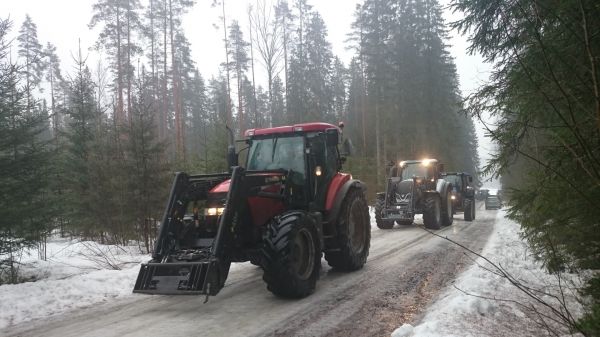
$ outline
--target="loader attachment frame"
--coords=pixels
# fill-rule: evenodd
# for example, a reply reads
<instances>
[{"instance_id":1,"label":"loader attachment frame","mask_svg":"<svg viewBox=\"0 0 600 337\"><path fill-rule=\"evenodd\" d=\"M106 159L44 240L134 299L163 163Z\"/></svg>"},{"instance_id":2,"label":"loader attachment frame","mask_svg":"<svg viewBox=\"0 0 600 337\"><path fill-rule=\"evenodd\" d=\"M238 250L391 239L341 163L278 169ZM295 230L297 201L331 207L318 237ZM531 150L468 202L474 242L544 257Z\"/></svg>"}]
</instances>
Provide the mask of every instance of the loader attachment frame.
<instances>
[{"instance_id":1,"label":"loader attachment frame","mask_svg":"<svg viewBox=\"0 0 600 337\"><path fill-rule=\"evenodd\" d=\"M290 172L285 170L261 171L248 171L240 167L234 167L231 174L196 175L190 176L181 172L176 174L151 261L142 265L134 287L133 293L162 294L193 294L216 295L223 287L237 248L234 236L236 231L243 225L240 214L248 197L255 196L285 200L288 189L285 183ZM177 233L183 225L183 219L190 200L207 200L212 188L230 178L229 188L224 200L223 211L219 218L215 237L201 239L198 247L190 249L181 246ZM281 193L265 193L262 187L281 182L285 187Z\"/></svg>"},{"instance_id":2,"label":"loader attachment frame","mask_svg":"<svg viewBox=\"0 0 600 337\"><path fill-rule=\"evenodd\" d=\"M228 240L231 232L226 230L232 222L240 203L240 191L236 187L240 186L244 173L244 169L240 167L234 167L231 174L198 175L190 176L179 171L176 175L153 254L153 258L150 262L142 264L133 292L137 293L160 294L193 294L216 295L223 287L228 274L230 262L223 253L224 241ZM227 179L231 179L230 186L226 199L223 213L219 218L217 232L212 242L197 254L195 260L189 261L173 261L172 254L177 252L178 248L177 240L174 236L174 228L180 224L185 214L187 203L186 199L197 198L207 198L211 189Z\"/></svg>"}]
</instances>

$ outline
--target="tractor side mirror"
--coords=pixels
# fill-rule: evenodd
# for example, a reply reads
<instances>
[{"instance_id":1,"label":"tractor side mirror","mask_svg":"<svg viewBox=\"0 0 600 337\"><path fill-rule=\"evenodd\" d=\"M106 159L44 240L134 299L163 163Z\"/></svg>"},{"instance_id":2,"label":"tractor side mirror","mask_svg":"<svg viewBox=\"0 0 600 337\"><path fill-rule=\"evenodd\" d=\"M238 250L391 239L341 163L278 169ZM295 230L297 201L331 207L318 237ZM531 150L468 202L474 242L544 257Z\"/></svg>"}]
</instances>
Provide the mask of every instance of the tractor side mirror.
<instances>
[{"instance_id":1,"label":"tractor side mirror","mask_svg":"<svg viewBox=\"0 0 600 337\"><path fill-rule=\"evenodd\" d=\"M238 157L236 153L235 146L231 145L229 145L227 151L227 160L229 168L236 166L238 166Z\"/></svg>"},{"instance_id":2,"label":"tractor side mirror","mask_svg":"<svg viewBox=\"0 0 600 337\"><path fill-rule=\"evenodd\" d=\"M354 148L350 139L346 138L343 143L342 146L343 153L341 154L344 156L352 156L354 153Z\"/></svg>"}]
</instances>

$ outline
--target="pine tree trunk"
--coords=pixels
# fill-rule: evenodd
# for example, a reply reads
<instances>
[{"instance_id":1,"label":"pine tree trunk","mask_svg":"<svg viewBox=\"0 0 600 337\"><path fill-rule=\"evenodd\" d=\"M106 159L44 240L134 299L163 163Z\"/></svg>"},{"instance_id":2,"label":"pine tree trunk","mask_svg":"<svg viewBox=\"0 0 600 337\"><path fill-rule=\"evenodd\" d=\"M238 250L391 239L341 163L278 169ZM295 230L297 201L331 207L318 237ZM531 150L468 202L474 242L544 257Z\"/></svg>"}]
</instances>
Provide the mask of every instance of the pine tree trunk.
<instances>
[{"instance_id":1,"label":"pine tree trunk","mask_svg":"<svg viewBox=\"0 0 600 337\"><path fill-rule=\"evenodd\" d=\"M117 97L117 108L116 115L117 125L121 127L123 120L123 90L122 67L122 63L121 40L121 26L120 9L117 5L116 17L117 23Z\"/></svg>"},{"instance_id":2,"label":"pine tree trunk","mask_svg":"<svg viewBox=\"0 0 600 337\"><path fill-rule=\"evenodd\" d=\"M178 66L175 52L174 35L174 28L172 12L172 1L169 0L169 14L170 36L173 79L173 99L175 114L176 142L177 155L180 160L185 161L185 157L183 121L181 109L181 103L179 95L179 79Z\"/></svg>"},{"instance_id":3,"label":"pine tree trunk","mask_svg":"<svg viewBox=\"0 0 600 337\"><path fill-rule=\"evenodd\" d=\"M381 151L380 122L380 118L379 111L380 113L379 90L379 86L376 91L375 104L375 123L376 145L376 172L377 172L376 176L376 180L377 186L380 186L380 178L381 156Z\"/></svg>"},{"instance_id":4,"label":"pine tree trunk","mask_svg":"<svg viewBox=\"0 0 600 337\"><path fill-rule=\"evenodd\" d=\"M225 46L226 60L226 69L227 91L227 100L226 104L227 114L226 121L227 125L232 125L231 97L230 80L229 62L228 43L227 33L225 5L225 0L222 0L222 6L223 26Z\"/></svg>"},{"instance_id":5,"label":"pine tree trunk","mask_svg":"<svg viewBox=\"0 0 600 337\"><path fill-rule=\"evenodd\" d=\"M128 85L127 94L127 99L128 103L127 110L128 119L130 128L132 124L131 107L131 87L132 89L131 73L130 69L131 65L131 40L130 42L131 34L131 24L130 20L131 12L131 6L130 1L132 0L127 0L127 87Z\"/></svg>"},{"instance_id":6,"label":"pine tree trunk","mask_svg":"<svg viewBox=\"0 0 600 337\"><path fill-rule=\"evenodd\" d=\"M162 118L161 123L163 126L163 137L161 140L165 141L168 137L168 82L167 59L167 31L168 19L166 14L167 8L167 4L166 0L164 0L164 11L163 38L163 101Z\"/></svg>"},{"instance_id":7,"label":"pine tree trunk","mask_svg":"<svg viewBox=\"0 0 600 337\"><path fill-rule=\"evenodd\" d=\"M252 25L251 12L249 8L248 14L248 18L250 23L249 25L250 41L251 63L252 79L253 93L253 97L254 103L253 101L254 111L254 121L252 125L250 126L255 127L259 127L258 120L257 98L256 94L255 73L254 63L253 42Z\"/></svg>"},{"instance_id":8,"label":"pine tree trunk","mask_svg":"<svg viewBox=\"0 0 600 337\"><path fill-rule=\"evenodd\" d=\"M289 97L288 86L288 54L287 50L288 42L288 33L286 21L286 16L284 13L283 18L283 37L284 41L283 45L284 53L284 68L285 90L285 105L286 113L288 110L288 101Z\"/></svg>"}]
</instances>

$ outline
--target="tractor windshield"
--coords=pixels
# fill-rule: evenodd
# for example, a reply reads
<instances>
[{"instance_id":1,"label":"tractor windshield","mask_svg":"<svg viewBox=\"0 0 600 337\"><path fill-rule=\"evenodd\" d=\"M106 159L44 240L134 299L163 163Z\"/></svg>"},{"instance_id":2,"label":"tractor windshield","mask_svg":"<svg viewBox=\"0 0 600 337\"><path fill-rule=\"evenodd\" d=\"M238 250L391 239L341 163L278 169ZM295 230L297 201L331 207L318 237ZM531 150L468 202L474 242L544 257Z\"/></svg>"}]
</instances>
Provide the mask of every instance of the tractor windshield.
<instances>
[{"instance_id":1,"label":"tractor windshield","mask_svg":"<svg viewBox=\"0 0 600 337\"><path fill-rule=\"evenodd\" d=\"M304 176L305 172L304 145L304 136L293 136L291 137L280 137L261 139L256 139L252 140L252 144L249 152L247 165L246 169L251 170L273 170L280 169L291 170Z\"/></svg>"},{"instance_id":2,"label":"tractor windshield","mask_svg":"<svg viewBox=\"0 0 600 337\"><path fill-rule=\"evenodd\" d=\"M428 178L431 168L427 166L425 166L420 163L409 163L411 164L407 164L403 167L401 176L402 180L411 179L414 177Z\"/></svg>"},{"instance_id":3,"label":"tractor windshield","mask_svg":"<svg viewBox=\"0 0 600 337\"><path fill-rule=\"evenodd\" d=\"M446 175L442 178L447 181L451 183L453 187L460 191L462 186L461 177L458 175Z\"/></svg>"}]
</instances>

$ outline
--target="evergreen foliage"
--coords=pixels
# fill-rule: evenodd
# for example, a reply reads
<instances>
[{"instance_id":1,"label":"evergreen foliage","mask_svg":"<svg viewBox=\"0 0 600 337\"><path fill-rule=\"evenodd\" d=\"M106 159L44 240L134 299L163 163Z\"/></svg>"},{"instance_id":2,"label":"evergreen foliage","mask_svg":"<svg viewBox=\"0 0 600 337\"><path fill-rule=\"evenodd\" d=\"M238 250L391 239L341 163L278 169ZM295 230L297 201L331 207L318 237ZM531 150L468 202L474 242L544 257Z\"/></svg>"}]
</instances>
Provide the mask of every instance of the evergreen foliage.
<instances>
[{"instance_id":1,"label":"evergreen foliage","mask_svg":"<svg viewBox=\"0 0 600 337\"><path fill-rule=\"evenodd\" d=\"M465 18L455 25L464 32L471 31L472 50L480 52L489 60L496 64L490 82L470 98L468 109L475 116L489 114L494 117L498 126L488 131L499 149L485 170L503 176L503 187L510 191L510 217L522 224L524 237L528 240L537 256L543 261L549 270L560 275L565 270L581 272L587 282L587 288L582 292L589 297L586 316L570 328L590 336L600 335L600 279L596 271L600 268L599 227L600 209L600 108L598 58L600 51L600 8L597 1L561 2L534 2L526 5L519 2L463 0L456 2L455 9L465 12Z\"/></svg>"},{"instance_id":2,"label":"evergreen foliage","mask_svg":"<svg viewBox=\"0 0 600 337\"><path fill-rule=\"evenodd\" d=\"M29 73L34 67L29 63L29 72L22 69L28 67L27 63L23 66L11 62L10 54L11 42L7 37L11 27L9 19L0 19L0 258L0 283L7 282L11 283L19 281L18 274L18 260L23 248L32 246L42 241L52 229L52 214L53 208L50 202L48 185L50 173L48 144L40 136L47 124L46 115L35 109L29 90L34 81Z\"/></svg>"},{"instance_id":3,"label":"evergreen foliage","mask_svg":"<svg viewBox=\"0 0 600 337\"><path fill-rule=\"evenodd\" d=\"M439 3L435 0L414 1L366 0L355 14L354 31L351 38L359 55L351 62L347 119L353 122L349 132L356 142L360 153L375 153L375 164L377 168L377 178L385 174L384 163L398 160L431 157L441 160L449 171L465 171L477 175L478 167L477 145L472 118L459 114L461 110L461 98L455 66L445 43L448 38Z\"/></svg>"}]
</instances>

